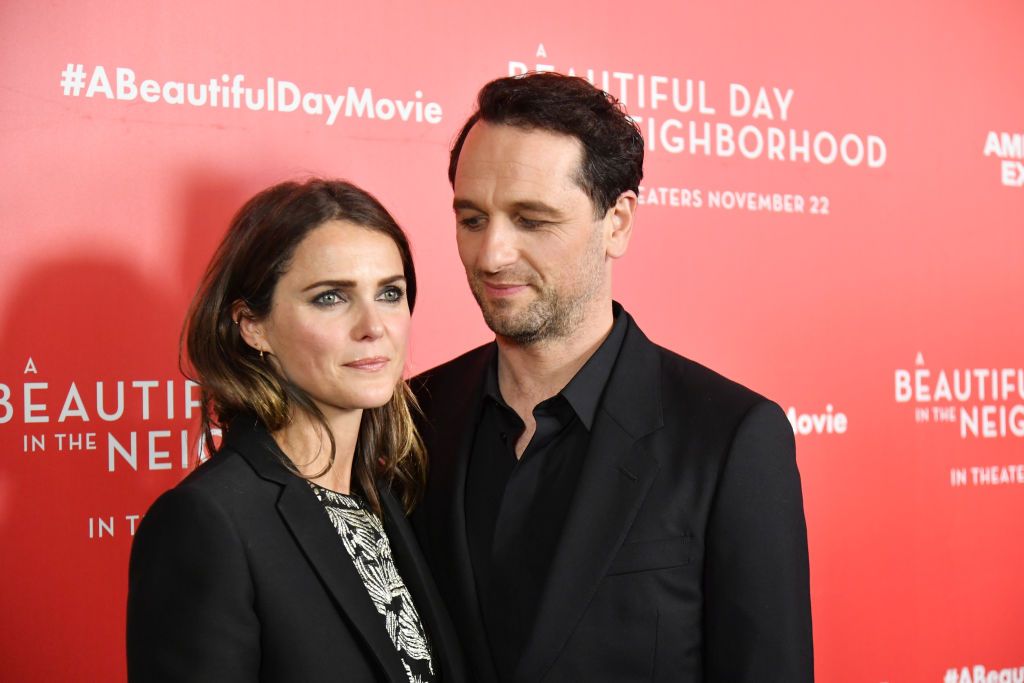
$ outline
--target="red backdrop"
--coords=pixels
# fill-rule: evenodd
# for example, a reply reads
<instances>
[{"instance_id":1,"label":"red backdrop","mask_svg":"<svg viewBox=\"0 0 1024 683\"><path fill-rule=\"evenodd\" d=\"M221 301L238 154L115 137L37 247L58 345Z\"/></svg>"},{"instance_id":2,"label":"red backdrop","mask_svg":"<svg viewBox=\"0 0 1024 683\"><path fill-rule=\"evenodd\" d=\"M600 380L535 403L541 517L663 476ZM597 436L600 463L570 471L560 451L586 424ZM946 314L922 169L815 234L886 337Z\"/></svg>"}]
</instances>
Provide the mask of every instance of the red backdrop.
<instances>
[{"instance_id":1,"label":"red backdrop","mask_svg":"<svg viewBox=\"0 0 1024 683\"><path fill-rule=\"evenodd\" d=\"M418 372L488 338L458 264L445 170L448 146L484 81L531 67L586 75L624 100L649 140L647 170L631 253L616 265L615 292L651 337L778 400L795 422L809 529L817 674L820 681L1010 681L1024 678L1024 451L1024 328L1021 299L1024 288L1024 7L1016 0L978 2L870 1L838 5L807 0L754 4L700 2L631 4L597 1L571 9L547 2L347 3L312 0L275 6L185 1L5 3L0 7L0 53L3 237L0 259L0 667L4 680L118 680L124 678L123 639L127 560L134 523L157 494L179 480L194 425L193 394L176 369L177 336L187 301L231 214L254 192L279 180L310 174L347 177L378 195L411 234L421 281L409 372Z\"/></svg>"}]
</instances>

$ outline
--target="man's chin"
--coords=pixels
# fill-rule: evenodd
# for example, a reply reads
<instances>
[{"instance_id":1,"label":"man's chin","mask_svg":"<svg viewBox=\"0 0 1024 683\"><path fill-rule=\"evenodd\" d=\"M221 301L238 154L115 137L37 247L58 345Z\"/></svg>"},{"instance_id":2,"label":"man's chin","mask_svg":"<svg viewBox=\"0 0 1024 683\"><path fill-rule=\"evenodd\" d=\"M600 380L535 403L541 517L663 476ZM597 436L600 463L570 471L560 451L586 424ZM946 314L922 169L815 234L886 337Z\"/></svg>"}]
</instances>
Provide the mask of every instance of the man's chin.
<instances>
[{"instance_id":1,"label":"man's chin","mask_svg":"<svg viewBox=\"0 0 1024 683\"><path fill-rule=\"evenodd\" d=\"M484 311L484 319L489 328L498 336L518 344L529 344L536 341L542 336L543 324L539 321L530 319L525 313L513 314L499 312L491 311Z\"/></svg>"},{"instance_id":2,"label":"man's chin","mask_svg":"<svg viewBox=\"0 0 1024 683\"><path fill-rule=\"evenodd\" d=\"M513 323L516 319L525 316L528 306L521 302L512 299L502 298L495 299L487 297L477 296L477 302L482 314L486 320L504 320Z\"/></svg>"}]
</instances>

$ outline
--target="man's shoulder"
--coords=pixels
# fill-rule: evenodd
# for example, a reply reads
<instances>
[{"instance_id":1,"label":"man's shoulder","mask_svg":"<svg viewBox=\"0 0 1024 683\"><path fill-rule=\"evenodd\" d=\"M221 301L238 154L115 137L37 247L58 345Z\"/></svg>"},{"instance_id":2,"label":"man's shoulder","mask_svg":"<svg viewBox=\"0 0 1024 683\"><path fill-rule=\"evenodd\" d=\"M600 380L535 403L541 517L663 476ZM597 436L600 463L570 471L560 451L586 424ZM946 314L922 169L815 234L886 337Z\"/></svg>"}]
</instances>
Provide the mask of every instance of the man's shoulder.
<instances>
[{"instance_id":1,"label":"man's shoulder","mask_svg":"<svg viewBox=\"0 0 1024 683\"><path fill-rule=\"evenodd\" d=\"M751 401L767 400L765 397L741 383L697 361L684 356L664 347L659 346L666 378L674 384L685 382L693 388L726 396L732 396L738 400Z\"/></svg>"},{"instance_id":2,"label":"man's shoulder","mask_svg":"<svg viewBox=\"0 0 1024 683\"><path fill-rule=\"evenodd\" d=\"M701 453L713 458L725 453L736 436L745 427L761 435L783 433L789 428L784 413L777 403L754 390L701 363L646 340L647 348L640 344L634 347L637 353L646 353L656 360L658 371L656 404L649 398L644 398L639 391L623 391L617 402L619 414L629 415L630 405L645 405L650 409L659 411L663 428L658 438L666 443L690 443L695 440L702 444Z\"/></svg>"},{"instance_id":3,"label":"man's shoulder","mask_svg":"<svg viewBox=\"0 0 1024 683\"><path fill-rule=\"evenodd\" d=\"M646 352L657 355L663 397L671 404L687 403L700 410L720 410L727 409L731 412L745 412L758 403L771 402L766 397L735 380L697 361L651 341L641 333L639 337L629 346L639 351L646 348Z\"/></svg>"}]
</instances>

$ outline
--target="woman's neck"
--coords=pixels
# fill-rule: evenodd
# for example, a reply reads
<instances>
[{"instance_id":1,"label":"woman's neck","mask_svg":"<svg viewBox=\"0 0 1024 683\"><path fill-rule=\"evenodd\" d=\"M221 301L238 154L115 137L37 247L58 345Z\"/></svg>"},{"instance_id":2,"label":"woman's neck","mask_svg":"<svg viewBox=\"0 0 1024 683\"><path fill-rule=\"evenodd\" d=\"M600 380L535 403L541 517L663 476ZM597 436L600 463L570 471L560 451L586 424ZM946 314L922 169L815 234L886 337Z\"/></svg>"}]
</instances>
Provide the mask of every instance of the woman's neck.
<instances>
[{"instance_id":1,"label":"woman's neck","mask_svg":"<svg viewBox=\"0 0 1024 683\"><path fill-rule=\"evenodd\" d=\"M272 434L279 447L289 458L300 473L319 485L337 492L347 494L351 492L352 464L362 416L362 410L351 410L326 415L328 427L335 443L334 461L330 466L331 442L323 424L305 412L297 412L289 424Z\"/></svg>"}]
</instances>

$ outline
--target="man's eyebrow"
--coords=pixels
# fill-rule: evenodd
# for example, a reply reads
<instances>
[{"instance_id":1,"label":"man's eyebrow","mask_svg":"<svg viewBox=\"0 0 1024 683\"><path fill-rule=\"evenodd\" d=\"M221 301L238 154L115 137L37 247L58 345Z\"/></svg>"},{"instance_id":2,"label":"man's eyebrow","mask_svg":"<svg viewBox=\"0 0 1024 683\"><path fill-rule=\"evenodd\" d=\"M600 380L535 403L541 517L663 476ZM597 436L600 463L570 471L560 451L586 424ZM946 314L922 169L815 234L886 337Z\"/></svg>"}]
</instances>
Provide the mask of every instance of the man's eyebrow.
<instances>
[{"instance_id":1,"label":"man's eyebrow","mask_svg":"<svg viewBox=\"0 0 1024 683\"><path fill-rule=\"evenodd\" d=\"M350 280L322 280L313 283L304 288L302 291L307 291L321 287L330 287L340 289L351 289L357 287L357 282ZM378 286L393 284L397 282L406 280L404 274L396 274L380 279L377 283Z\"/></svg>"},{"instance_id":2,"label":"man's eyebrow","mask_svg":"<svg viewBox=\"0 0 1024 683\"><path fill-rule=\"evenodd\" d=\"M523 211L536 212L560 216L562 211L543 202L535 200L525 200L516 202L511 206L518 211Z\"/></svg>"},{"instance_id":3,"label":"man's eyebrow","mask_svg":"<svg viewBox=\"0 0 1024 683\"><path fill-rule=\"evenodd\" d=\"M512 203L511 208L516 211L528 211L560 216L562 212L558 209L543 202L536 200L523 200ZM453 209L457 211L462 209L469 210L482 211L472 200L456 198L453 202Z\"/></svg>"},{"instance_id":4,"label":"man's eyebrow","mask_svg":"<svg viewBox=\"0 0 1024 683\"><path fill-rule=\"evenodd\" d=\"M453 202L453 209L457 211L461 209L477 210L477 211L481 210L471 201L466 199L455 198Z\"/></svg>"}]
</instances>

